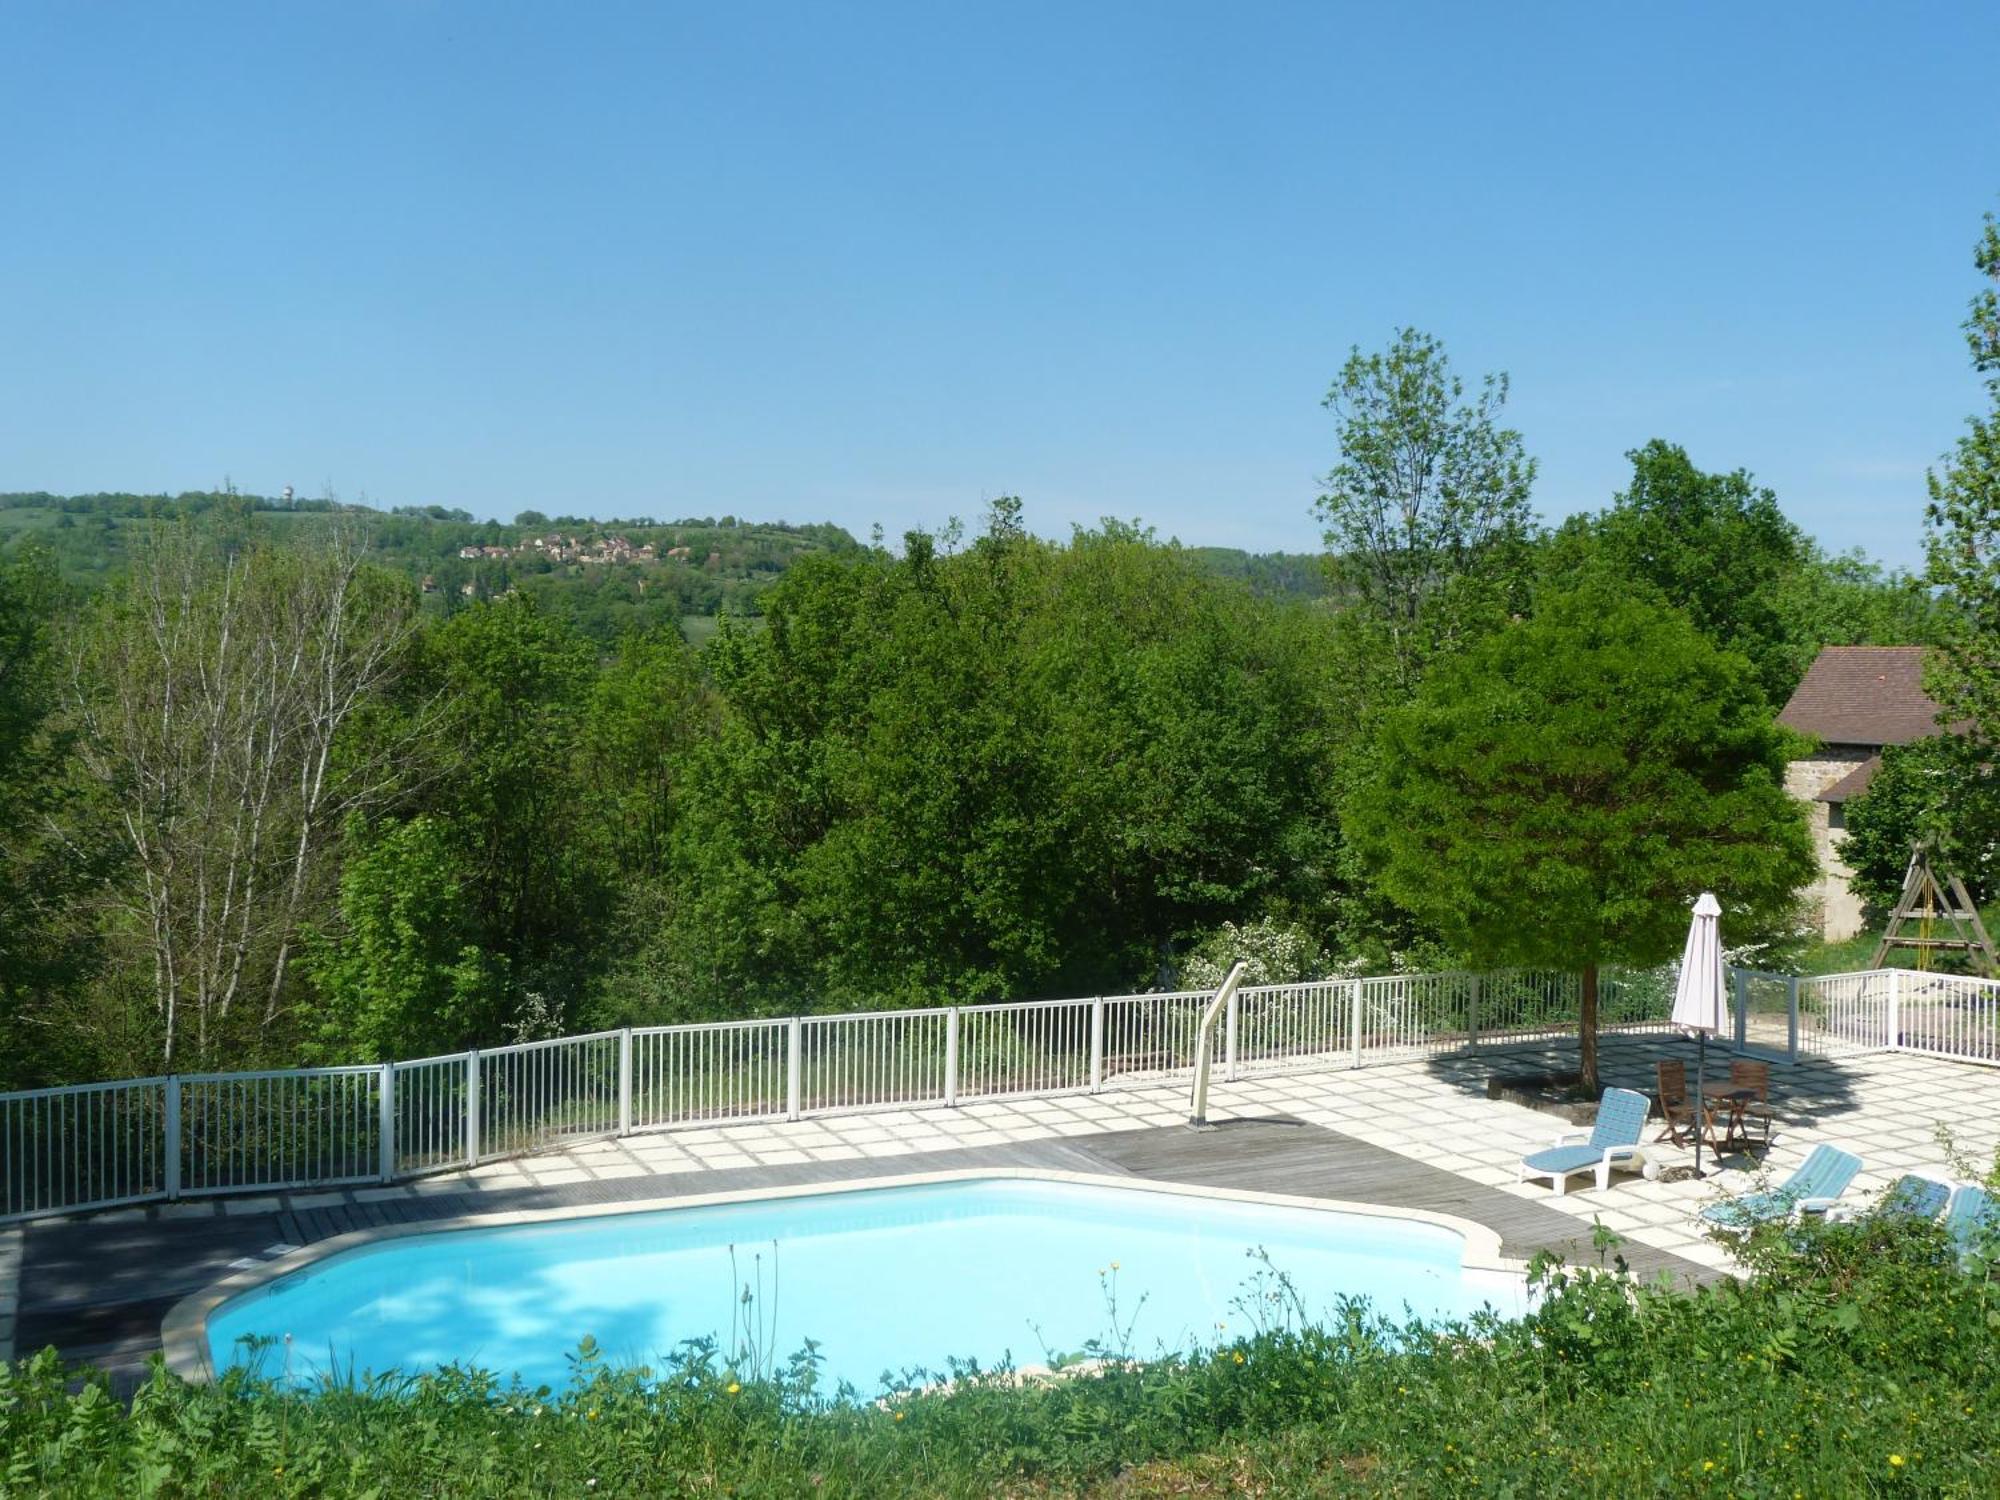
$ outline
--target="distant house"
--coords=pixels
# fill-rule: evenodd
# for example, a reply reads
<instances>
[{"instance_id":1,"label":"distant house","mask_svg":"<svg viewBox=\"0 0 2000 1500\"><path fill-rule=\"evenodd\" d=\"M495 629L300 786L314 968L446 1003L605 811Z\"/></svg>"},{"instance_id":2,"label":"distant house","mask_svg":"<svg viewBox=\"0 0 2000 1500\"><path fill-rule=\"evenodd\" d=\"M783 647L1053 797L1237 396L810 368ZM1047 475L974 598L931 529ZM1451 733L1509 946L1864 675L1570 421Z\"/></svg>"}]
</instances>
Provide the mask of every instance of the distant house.
<instances>
[{"instance_id":1,"label":"distant house","mask_svg":"<svg viewBox=\"0 0 2000 1500\"><path fill-rule=\"evenodd\" d=\"M1938 708L1921 684L1925 650L1920 647L1832 646L1823 649L1778 717L1780 723L1817 741L1816 748L1787 767L1787 790L1807 803L1822 874L1812 893L1820 928L1827 941L1839 941L1858 933L1864 925L1860 898L1850 888L1852 871L1841 858L1847 803L1862 793L1881 764L1881 750L1939 733Z\"/></svg>"}]
</instances>

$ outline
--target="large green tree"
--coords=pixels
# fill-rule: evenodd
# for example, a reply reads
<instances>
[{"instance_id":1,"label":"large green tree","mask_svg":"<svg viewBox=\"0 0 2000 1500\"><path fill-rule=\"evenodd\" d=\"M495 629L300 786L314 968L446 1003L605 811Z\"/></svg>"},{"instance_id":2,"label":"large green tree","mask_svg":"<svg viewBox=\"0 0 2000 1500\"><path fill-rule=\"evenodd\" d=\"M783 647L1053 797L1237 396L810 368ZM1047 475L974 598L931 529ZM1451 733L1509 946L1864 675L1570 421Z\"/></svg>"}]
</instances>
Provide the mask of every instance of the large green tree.
<instances>
[{"instance_id":1,"label":"large green tree","mask_svg":"<svg viewBox=\"0 0 2000 1500\"><path fill-rule=\"evenodd\" d=\"M1347 827L1390 897L1418 915L1476 964L1582 971L1581 1064L1587 1085L1595 1089L1598 970L1608 964L1654 964L1672 957L1684 937L1692 897L1708 888L1725 904L1725 930L1734 941L1767 934L1785 920L1815 865L1803 810L1782 787L1789 738L1776 728L1747 661L1715 648L1681 615L1614 574L1592 571L1568 588L1543 590L1530 618L1511 624L1430 673L1413 702L1384 716L1374 778L1348 802Z\"/></svg>"},{"instance_id":2,"label":"large green tree","mask_svg":"<svg viewBox=\"0 0 2000 1500\"><path fill-rule=\"evenodd\" d=\"M1804 568L1811 551L1807 537L1780 512L1775 495L1743 470L1710 473L1697 468L1682 447L1656 439L1627 455L1633 465L1632 482L1603 513L1568 521L1551 545L1552 571L1567 571L1590 559L1651 586L1689 617L1712 642L1749 659L1768 698L1782 704L1805 667L1783 608L1787 583ZM1820 643L1804 648L1806 661Z\"/></svg>"},{"instance_id":3,"label":"large green tree","mask_svg":"<svg viewBox=\"0 0 2000 1500\"><path fill-rule=\"evenodd\" d=\"M1988 409L1972 418L1941 471L1929 475L1927 554L1929 579L1946 590L1955 607L1942 652L1935 654L1929 687L1950 718L1971 719L1980 738L1989 745L2000 742L2000 222L1988 213L1974 255L1975 267L1988 283L1974 298L1964 328L1975 369L1985 375Z\"/></svg>"},{"instance_id":4,"label":"large green tree","mask_svg":"<svg viewBox=\"0 0 2000 1500\"><path fill-rule=\"evenodd\" d=\"M1499 423L1509 389L1505 374L1488 374L1469 398L1439 339L1412 328L1402 328L1383 352L1353 350L1323 402L1336 419L1340 456L1316 502L1335 578L1380 634L1384 657L1398 685L1407 690L1435 654L1458 645L1503 613L1525 569L1533 521L1529 498L1537 468L1518 432Z\"/></svg>"}]
</instances>

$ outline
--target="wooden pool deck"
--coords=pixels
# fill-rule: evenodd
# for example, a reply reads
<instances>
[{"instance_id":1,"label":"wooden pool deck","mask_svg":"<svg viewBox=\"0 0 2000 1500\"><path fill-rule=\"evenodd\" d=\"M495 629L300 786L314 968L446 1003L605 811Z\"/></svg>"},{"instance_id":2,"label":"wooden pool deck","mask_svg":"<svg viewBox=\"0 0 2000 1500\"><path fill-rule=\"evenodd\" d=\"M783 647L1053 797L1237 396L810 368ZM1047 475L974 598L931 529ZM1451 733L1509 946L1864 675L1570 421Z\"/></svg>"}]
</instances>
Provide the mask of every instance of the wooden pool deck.
<instances>
[{"instance_id":1,"label":"wooden pool deck","mask_svg":"<svg viewBox=\"0 0 2000 1500\"><path fill-rule=\"evenodd\" d=\"M22 1356L52 1344L66 1359L107 1369L122 1388L139 1379L160 1344L160 1323L174 1302L228 1275L232 1268L326 1238L372 1227L605 1204L661 1203L695 1195L993 1167L1039 1168L1367 1203L1456 1215L1498 1232L1506 1255L1523 1260L1545 1250L1576 1263L1596 1263L1588 1221L1325 1128L1280 1115L1231 1119L1210 1130L1158 1127L839 1161L812 1161L451 1193L370 1198L366 1191L293 1195L278 1212L232 1213L215 1201L31 1223L23 1236L17 1351ZM1619 1250L1636 1273L1691 1282L1714 1279L1717 1271L1630 1240Z\"/></svg>"}]
</instances>

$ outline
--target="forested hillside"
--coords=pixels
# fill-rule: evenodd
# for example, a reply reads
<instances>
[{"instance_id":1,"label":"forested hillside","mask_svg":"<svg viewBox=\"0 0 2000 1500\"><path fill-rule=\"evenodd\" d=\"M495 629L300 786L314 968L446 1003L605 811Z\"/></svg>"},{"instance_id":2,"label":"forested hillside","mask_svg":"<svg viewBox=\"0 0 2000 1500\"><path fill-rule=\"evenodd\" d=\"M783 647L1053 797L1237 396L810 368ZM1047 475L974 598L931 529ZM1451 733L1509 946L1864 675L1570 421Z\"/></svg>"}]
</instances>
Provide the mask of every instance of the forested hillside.
<instances>
[{"instance_id":1,"label":"forested hillside","mask_svg":"<svg viewBox=\"0 0 2000 1500\"><path fill-rule=\"evenodd\" d=\"M136 541L156 521L200 518L219 536L247 537L252 517L266 536L280 537L307 518L339 515L365 537L376 561L417 581L427 611L440 616L516 590L570 616L586 635L607 645L627 630L676 623L693 639L706 639L719 615L757 616L762 593L793 563L812 554L851 555L862 549L851 534L836 525L757 522L726 515L664 521L648 517L602 520L524 510L510 522L477 521L467 511L424 505L382 510L363 504L220 492L172 495L0 493L0 548L32 539L48 549L65 581L89 588L126 570ZM1259 594L1313 598L1326 592L1325 570L1319 556L1195 547L1189 555L1218 576L1240 579Z\"/></svg>"},{"instance_id":2,"label":"forested hillside","mask_svg":"<svg viewBox=\"0 0 2000 1500\"><path fill-rule=\"evenodd\" d=\"M1408 332L1385 352L1351 359L1331 397L1343 453L1319 502L1329 553L1312 559L1181 547L1125 522L1043 541L1004 498L977 525L865 546L834 526L520 516L514 522L232 495L0 497L0 1085L308 1060L363 1061L625 1023L1146 989L1252 954L1261 979L1441 963L1657 962L1658 928L1615 915L1668 898L1605 873L1645 867L1662 890L1714 874L1704 856L1644 865L1606 843L1628 826L1691 849L1698 809L1709 848L1765 850L1733 932L1785 941L1796 809L1763 793L1788 750L1770 717L1822 643L1937 641L1956 615L1918 579L1822 552L1744 472L1706 472L1664 441L1635 450L1630 487L1551 532L1532 513L1533 460L1499 419L1504 387L1459 401L1441 345ZM1720 758L1633 720L1685 694L1730 747ZM1416 801L1487 819L1501 845L1402 823ZM1693 775L1705 788L1665 831L1636 804ZM1533 747L1560 684L1582 682L1560 750ZM1429 899L1428 861L1445 860L1474 921ZM1570 891L1562 926L1522 916L1511 900ZM1414 483L1398 467L1412 440L1431 445Z\"/></svg>"},{"instance_id":3,"label":"forested hillside","mask_svg":"<svg viewBox=\"0 0 2000 1500\"><path fill-rule=\"evenodd\" d=\"M662 521L645 517L603 521L522 511L511 523L476 521L468 512L435 506L379 510L361 504L212 492L172 496L0 494L0 546L31 538L48 547L65 579L88 587L123 573L148 529L159 520L200 519L220 538L247 538L253 524L264 537L280 537L317 517L339 516L367 544L375 561L416 581L427 613L446 617L469 604L518 590L569 615L591 637L607 644L626 630L680 622L693 634L705 634L720 614L755 615L762 591L796 559L814 553L851 554L860 548L846 530L827 524L756 523L730 516Z\"/></svg>"}]
</instances>

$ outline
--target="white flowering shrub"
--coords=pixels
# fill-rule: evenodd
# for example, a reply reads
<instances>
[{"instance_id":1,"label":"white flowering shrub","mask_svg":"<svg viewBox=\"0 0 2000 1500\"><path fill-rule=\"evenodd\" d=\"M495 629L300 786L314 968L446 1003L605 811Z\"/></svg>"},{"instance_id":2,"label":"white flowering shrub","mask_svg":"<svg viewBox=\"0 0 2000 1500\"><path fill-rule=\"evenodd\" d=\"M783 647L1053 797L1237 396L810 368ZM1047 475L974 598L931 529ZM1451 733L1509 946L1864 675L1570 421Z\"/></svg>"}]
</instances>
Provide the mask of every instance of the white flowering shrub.
<instances>
[{"instance_id":1,"label":"white flowering shrub","mask_svg":"<svg viewBox=\"0 0 2000 1500\"><path fill-rule=\"evenodd\" d=\"M1197 990L1218 988L1238 957L1246 961L1245 985L1292 983L1327 977L1333 967L1321 945L1303 927L1267 918L1239 925L1227 922L1199 942L1180 961L1180 982L1184 989Z\"/></svg>"}]
</instances>

